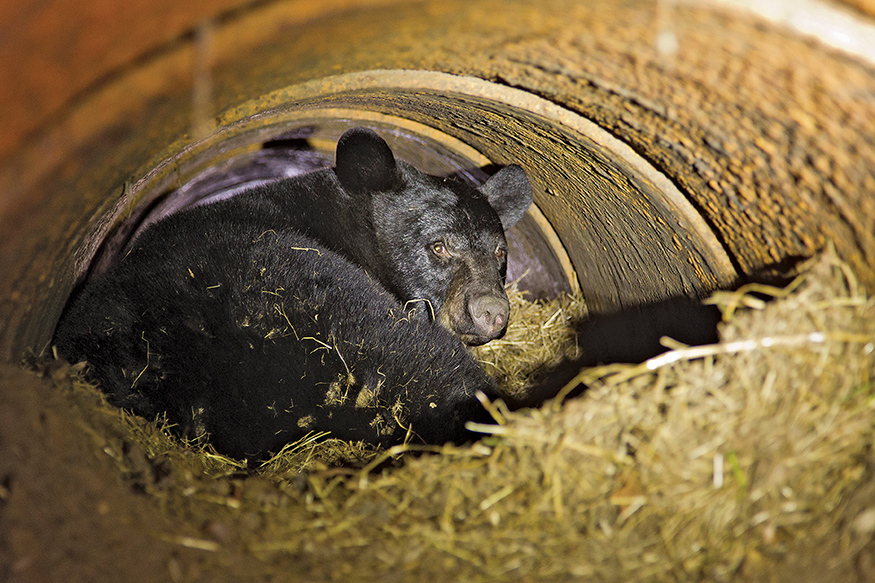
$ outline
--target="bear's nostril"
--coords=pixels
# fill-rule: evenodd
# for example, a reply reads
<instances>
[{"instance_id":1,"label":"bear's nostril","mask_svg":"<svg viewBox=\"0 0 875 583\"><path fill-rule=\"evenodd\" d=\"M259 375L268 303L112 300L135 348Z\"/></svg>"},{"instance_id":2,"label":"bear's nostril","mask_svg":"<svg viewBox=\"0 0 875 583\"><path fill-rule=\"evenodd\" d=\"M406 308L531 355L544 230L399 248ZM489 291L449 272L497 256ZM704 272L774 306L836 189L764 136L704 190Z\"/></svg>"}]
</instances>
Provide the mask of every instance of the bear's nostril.
<instances>
[{"instance_id":1,"label":"bear's nostril","mask_svg":"<svg viewBox=\"0 0 875 583\"><path fill-rule=\"evenodd\" d=\"M497 297L489 296L482 296L472 301L469 307L472 318L476 327L481 334L491 336L503 330L507 321L509 306L507 301Z\"/></svg>"}]
</instances>

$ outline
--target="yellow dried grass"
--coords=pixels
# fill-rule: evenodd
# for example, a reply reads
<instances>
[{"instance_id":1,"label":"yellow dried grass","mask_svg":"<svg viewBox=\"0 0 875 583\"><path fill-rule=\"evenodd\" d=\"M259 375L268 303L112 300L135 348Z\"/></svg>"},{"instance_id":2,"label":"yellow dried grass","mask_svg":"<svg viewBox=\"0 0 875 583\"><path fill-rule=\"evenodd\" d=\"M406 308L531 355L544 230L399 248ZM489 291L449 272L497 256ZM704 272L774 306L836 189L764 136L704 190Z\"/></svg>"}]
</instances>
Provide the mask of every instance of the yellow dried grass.
<instances>
[{"instance_id":1,"label":"yellow dried grass","mask_svg":"<svg viewBox=\"0 0 875 583\"><path fill-rule=\"evenodd\" d=\"M124 475L134 475L137 464L118 436L142 449L150 465L168 464L167 478L140 486L180 522L180 534L165 535L185 546L189 535L208 519L231 524L238 536L221 550L253 556L265 570L291 577L305 556L310 579L453 580L478 581L681 581L780 580L782 572L796 580L832 580L836 573L853 573L860 552L875 534L875 524L863 520L875 463L875 306L844 264L828 253L788 289L752 287L713 296L724 315L719 344L703 347L679 346L642 364L605 366L581 371L576 380L590 387L581 397L564 402L561 396L537 409L512 412L494 403L500 425L478 427L487 437L468 447L397 448L381 453L313 440L291 446L285 454L245 476L235 465L216 466L217 457L161 440L164 433L144 421L97 406L103 416L117 415L122 427L112 439L99 435L95 442L112 450ZM539 367L505 364L495 345L488 353L507 378ZM566 348L573 346L573 330L554 334ZM529 354L525 344L509 342L509 349ZM574 321L564 307L553 320Z\"/></svg>"}]
</instances>

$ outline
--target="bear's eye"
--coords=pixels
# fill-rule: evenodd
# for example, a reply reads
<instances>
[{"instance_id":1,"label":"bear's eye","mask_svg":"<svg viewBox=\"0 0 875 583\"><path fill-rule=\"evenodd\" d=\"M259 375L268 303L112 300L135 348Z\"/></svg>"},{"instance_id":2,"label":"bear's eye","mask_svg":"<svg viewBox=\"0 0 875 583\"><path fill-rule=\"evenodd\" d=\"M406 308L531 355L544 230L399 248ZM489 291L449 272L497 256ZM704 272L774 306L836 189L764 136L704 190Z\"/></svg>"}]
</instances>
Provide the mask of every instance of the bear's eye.
<instances>
[{"instance_id":1,"label":"bear's eye","mask_svg":"<svg viewBox=\"0 0 875 583\"><path fill-rule=\"evenodd\" d=\"M450 254L447 248L445 243L443 241L439 241L431 244L431 249L434 254L441 257L450 257Z\"/></svg>"},{"instance_id":2,"label":"bear's eye","mask_svg":"<svg viewBox=\"0 0 875 583\"><path fill-rule=\"evenodd\" d=\"M507 253L505 249L501 247L497 247L495 251L495 255L498 260L500 261L504 261Z\"/></svg>"}]
</instances>

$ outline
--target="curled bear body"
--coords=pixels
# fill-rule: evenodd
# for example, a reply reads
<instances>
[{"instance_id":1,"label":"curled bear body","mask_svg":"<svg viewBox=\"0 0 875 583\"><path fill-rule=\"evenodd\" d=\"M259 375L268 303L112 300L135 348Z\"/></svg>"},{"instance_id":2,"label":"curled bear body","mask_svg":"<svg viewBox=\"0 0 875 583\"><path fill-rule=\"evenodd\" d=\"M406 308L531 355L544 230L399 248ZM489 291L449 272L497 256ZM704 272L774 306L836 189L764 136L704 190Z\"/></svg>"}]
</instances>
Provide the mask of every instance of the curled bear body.
<instances>
[{"instance_id":1,"label":"curled bear body","mask_svg":"<svg viewBox=\"0 0 875 583\"><path fill-rule=\"evenodd\" d=\"M149 417L165 414L182 435L206 434L218 452L240 458L261 459L312 432L327 432L334 437L385 445L408 441L434 443L464 440L466 420L488 420L475 392L494 397L493 383L468 353L463 343L480 343L501 334L508 320L503 289L506 247L503 231L526 211L532 194L522 169L509 166L479 190L426 174L395 160L386 143L370 130L354 129L340 139L335 168L274 183L221 202L187 209L148 227L117 263L88 283L72 298L58 326L54 342L60 355L73 362L84 360L113 403Z\"/></svg>"}]
</instances>

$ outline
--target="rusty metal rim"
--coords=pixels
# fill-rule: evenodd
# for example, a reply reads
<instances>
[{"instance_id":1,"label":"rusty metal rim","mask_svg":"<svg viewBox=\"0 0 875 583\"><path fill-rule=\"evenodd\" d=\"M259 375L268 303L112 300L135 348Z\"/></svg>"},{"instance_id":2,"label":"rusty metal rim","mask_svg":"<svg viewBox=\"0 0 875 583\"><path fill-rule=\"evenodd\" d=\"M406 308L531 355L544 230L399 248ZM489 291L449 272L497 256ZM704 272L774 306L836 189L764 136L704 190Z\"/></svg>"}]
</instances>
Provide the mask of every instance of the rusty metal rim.
<instances>
[{"instance_id":1,"label":"rusty metal rim","mask_svg":"<svg viewBox=\"0 0 875 583\"><path fill-rule=\"evenodd\" d=\"M324 78L272 93L271 97L285 94L290 101L295 98L306 99L329 93L335 86L337 91L344 91L393 88L411 91L423 90L476 96L545 118L578 134L586 139L588 149L605 150L644 180L653 184L664 197L664 202L672 207L676 215L685 219L689 230L697 235L699 241L709 253L710 264L716 268L716 273L721 284L728 284L737 279L737 273L725 250L710 227L690 202L670 180L637 154L628 146L591 121L569 110L528 92L476 78L429 71L405 70L375 70Z\"/></svg>"},{"instance_id":2,"label":"rusty metal rim","mask_svg":"<svg viewBox=\"0 0 875 583\"><path fill-rule=\"evenodd\" d=\"M313 98L330 93L362 90L397 89L412 91L421 90L476 96L542 117L571 130L587 140L587 148L610 152L612 158L620 160L641 178L654 185L664 197L664 202L671 206L677 216L682 217L687 221L687 228L698 236L699 241L710 254L709 258L721 284L728 284L737 279L737 273L729 257L713 231L691 203L666 176L659 172L625 144L594 123L569 110L528 92L476 78L429 71L407 70L374 70L328 77L273 92L263 99L267 102L282 97L288 102ZM276 111L267 111L261 115L276 115Z\"/></svg>"},{"instance_id":3,"label":"rusty metal rim","mask_svg":"<svg viewBox=\"0 0 875 583\"><path fill-rule=\"evenodd\" d=\"M119 218L128 214L132 206L144 204L169 188L172 183L185 182L207 166L215 164L217 159L232 156L258 146L266 136L256 131L254 136L243 136L243 143L229 147L222 143L232 134L245 134L269 120L272 133L277 133L297 124L312 122L316 117L354 120L363 124L376 124L400 128L438 143L456 156L476 167L487 166L493 162L479 151L453 136L412 120L376 112L339 108L321 108L316 111L310 109L285 111L277 115L272 112L265 112L229 125L168 159L130 186L108 217L100 223L100 229L89 238L88 251L82 255L75 269L79 275L87 269L87 264L99 244ZM528 212L562 268L562 273L570 289L574 291L580 290L576 272L566 250L553 226L537 205L533 203ZM312 146L333 153L334 141L310 140ZM187 169L182 169L185 159L192 160Z\"/></svg>"},{"instance_id":4,"label":"rusty metal rim","mask_svg":"<svg viewBox=\"0 0 875 583\"><path fill-rule=\"evenodd\" d=\"M530 93L477 78L421 70L372 70L322 78L283 88L257 98L254 102L274 105L252 115L252 101L229 109L216 118L214 132L209 136L193 143L180 141L168 148L178 153L156 165L133 185L131 194L137 201L143 192L153 190L156 184L179 179L179 172L185 161L194 160L217 148L223 148L222 143L238 135L254 130L293 124L314 117L345 117L362 120L381 120L430 138L471 161L481 164L490 160L465 142L464 130L453 134L404 118L371 111L338 108L325 98L331 96L355 93L393 90L473 97L501 104L509 109L545 120L545 126L562 128L589 150L598 152L621 165L624 172L633 174L643 183L649 184L660 200L695 238L699 250L705 255L719 286L726 286L737 280L738 274L726 251L711 228L691 203L670 180L623 143L592 122L571 111ZM539 222L563 263L569 282L576 289L576 277L567 253L543 213ZM515 160L491 160L497 163L509 163Z\"/></svg>"}]
</instances>

